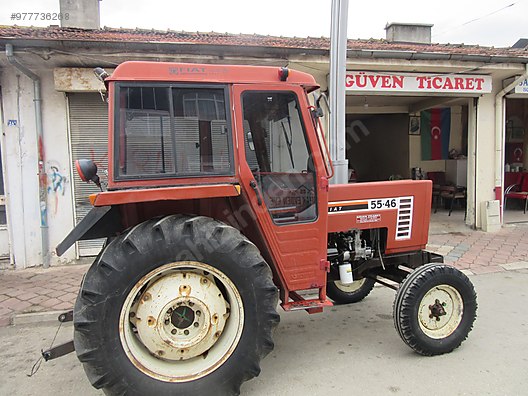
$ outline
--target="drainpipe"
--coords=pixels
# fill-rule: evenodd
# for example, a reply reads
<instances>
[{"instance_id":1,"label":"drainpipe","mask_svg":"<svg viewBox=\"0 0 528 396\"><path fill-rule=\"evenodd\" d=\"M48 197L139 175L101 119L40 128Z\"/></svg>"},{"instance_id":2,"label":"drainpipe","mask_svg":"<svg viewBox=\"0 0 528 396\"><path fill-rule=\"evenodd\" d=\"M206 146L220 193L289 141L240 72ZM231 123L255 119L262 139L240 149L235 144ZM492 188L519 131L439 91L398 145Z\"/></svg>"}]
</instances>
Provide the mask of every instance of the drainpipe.
<instances>
[{"instance_id":1,"label":"drainpipe","mask_svg":"<svg viewBox=\"0 0 528 396\"><path fill-rule=\"evenodd\" d=\"M47 176L44 169L45 159L45 154L43 142L43 135L41 87L39 76L20 63L14 55L13 46L8 43L5 47L6 54L8 62L33 81L34 91L34 107L38 149L38 166L39 188L40 227L41 231L41 250L43 267L48 268L50 264L49 245L48 220L47 215Z\"/></svg>"}]
</instances>

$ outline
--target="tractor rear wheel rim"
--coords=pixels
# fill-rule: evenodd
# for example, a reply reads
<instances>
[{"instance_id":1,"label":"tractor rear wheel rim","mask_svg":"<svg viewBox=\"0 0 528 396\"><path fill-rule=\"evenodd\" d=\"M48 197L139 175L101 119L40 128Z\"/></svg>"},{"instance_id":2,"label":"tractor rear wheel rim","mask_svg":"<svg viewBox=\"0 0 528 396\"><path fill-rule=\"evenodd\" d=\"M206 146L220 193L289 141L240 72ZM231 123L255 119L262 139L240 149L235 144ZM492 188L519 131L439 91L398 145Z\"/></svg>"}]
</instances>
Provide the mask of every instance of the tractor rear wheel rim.
<instances>
[{"instance_id":1,"label":"tractor rear wheel rim","mask_svg":"<svg viewBox=\"0 0 528 396\"><path fill-rule=\"evenodd\" d=\"M443 284L434 287L425 294L420 303L418 309L418 319L420 327L427 336L434 339L442 339L447 337L453 333L461 323L463 315L463 300L459 292L453 287L449 285Z\"/></svg>"},{"instance_id":2,"label":"tractor rear wheel rim","mask_svg":"<svg viewBox=\"0 0 528 396\"><path fill-rule=\"evenodd\" d=\"M152 271L139 280L130 291L122 307L119 323L120 340L127 356L137 369L156 379L168 382L185 382L195 380L209 374L220 366L231 356L239 341L243 330L244 314L242 301L239 291L228 277L218 269L204 263L192 261L183 261L166 264Z\"/></svg>"},{"instance_id":3,"label":"tractor rear wheel rim","mask_svg":"<svg viewBox=\"0 0 528 396\"><path fill-rule=\"evenodd\" d=\"M339 280L334 281L335 284L338 289L346 293L350 293L358 291L364 285L367 280L367 278L362 278L364 279L356 280L349 284L345 284L343 283Z\"/></svg>"}]
</instances>

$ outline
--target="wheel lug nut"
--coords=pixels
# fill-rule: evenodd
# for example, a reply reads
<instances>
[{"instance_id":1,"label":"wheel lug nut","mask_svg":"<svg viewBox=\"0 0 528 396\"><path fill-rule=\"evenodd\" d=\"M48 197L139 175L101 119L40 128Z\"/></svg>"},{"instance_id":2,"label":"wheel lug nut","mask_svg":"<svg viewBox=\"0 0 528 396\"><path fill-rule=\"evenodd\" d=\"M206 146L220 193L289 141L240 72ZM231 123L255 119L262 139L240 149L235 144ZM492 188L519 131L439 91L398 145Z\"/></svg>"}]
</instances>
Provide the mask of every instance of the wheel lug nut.
<instances>
[{"instance_id":1,"label":"wheel lug nut","mask_svg":"<svg viewBox=\"0 0 528 396\"><path fill-rule=\"evenodd\" d=\"M169 320L165 320L165 325L169 325L170 321L169 323Z\"/></svg>"},{"instance_id":2,"label":"wheel lug nut","mask_svg":"<svg viewBox=\"0 0 528 396\"><path fill-rule=\"evenodd\" d=\"M177 330L176 329L172 329L171 332L171 334L176 335L177 334Z\"/></svg>"},{"instance_id":3,"label":"wheel lug nut","mask_svg":"<svg viewBox=\"0 0 528 396\"><path fill-rule=\"evenodd\" d=\"M197 316L200 316L201 315L201 311L199 310L198 310L195 312Z\"/></svg>"},{"instance_id":4,"label":"wheel lug nut","mask_svg":"<svg viewBox=\"0 0 528 396\"><path fill-rule=\"evenodd\" d=\"M185 335L189 335L189 330L185 330L184 333Z\"/></svg>"},{"instance_id":5,"label":"wheel lug nut","mask_svg":"<svg viewBox=\"0 0 528 396\"><path fill-rule=\"evenodd\" d=\"M191 292L191 287L188 285L182 285L179 287L179 291L180 295L184 296L185 297L189 296L189 295ZM180 303L179 305L181 305Z\"/></svg>"},{"instance_id":6,"label":"wheel lug nut","mask_svg":"<svg viewBox=\"0 0 528 396\"><path fill-rule=\"evenodd\" d=\"M196 321L193 325L195 326L193 327L198 327L199 325L198 321L197 323Z\"/></svg>"}]
</instances>

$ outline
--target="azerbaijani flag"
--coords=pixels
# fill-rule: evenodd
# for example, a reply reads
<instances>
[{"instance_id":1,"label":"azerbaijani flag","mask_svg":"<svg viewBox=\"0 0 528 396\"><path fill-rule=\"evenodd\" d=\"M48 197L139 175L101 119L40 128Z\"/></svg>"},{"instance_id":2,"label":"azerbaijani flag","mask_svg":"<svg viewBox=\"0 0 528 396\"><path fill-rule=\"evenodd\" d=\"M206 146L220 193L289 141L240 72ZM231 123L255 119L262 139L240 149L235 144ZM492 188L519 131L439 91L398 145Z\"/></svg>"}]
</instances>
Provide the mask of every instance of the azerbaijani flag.
<instances>
[{"instance_id":1,"label":"azerbaijani flag","mask_svg":"<svg viewBox=\"0 0 528 396\"><path fill-rule=\"evenodd\" d=\"M441 109L433 109L420 112L421 126L421 136L422 160L440 160L449 158L449 147L451 116L451 108L443 108Z\"/></svg>"}]
</instances>

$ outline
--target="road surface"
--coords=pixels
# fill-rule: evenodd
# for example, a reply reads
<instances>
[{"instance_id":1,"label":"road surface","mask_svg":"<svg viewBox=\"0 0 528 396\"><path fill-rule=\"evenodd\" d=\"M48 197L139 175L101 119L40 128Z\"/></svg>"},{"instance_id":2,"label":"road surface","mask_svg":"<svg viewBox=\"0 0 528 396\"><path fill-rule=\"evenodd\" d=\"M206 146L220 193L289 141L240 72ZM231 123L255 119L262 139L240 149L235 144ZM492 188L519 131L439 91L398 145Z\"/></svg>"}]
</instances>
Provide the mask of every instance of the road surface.
<instances>
[{"instance_id":1,"label":"road surface","mask_svg":"<svg viewBox=\"0 0 528 396\"><path fill-rule=\"evenodd\" d=\"M519 270L471 277L478 294L479 309L474 329L459 349L450 354L436 357L421 357L410 350L400 339L394 328L392 317L393 290L377 286L368 298L359 304L329 308L322 314L309 315L304 312L281 313L281 322L275 334L276 349L262 362L262 372L260 376L242 386L242 395L254 396L339 395L513 395L527 394L528 382L528 270ZM58 326L49 324L0 328L0 395L45 395L62 396L103 394L90 386L81 366L74 354L47 363L31 378L26 375L39 355L39 350L48 346ZM62 326L57 341L66 341L71 335L72 328L70 324Z\"/></svg>"}]
</instances>

